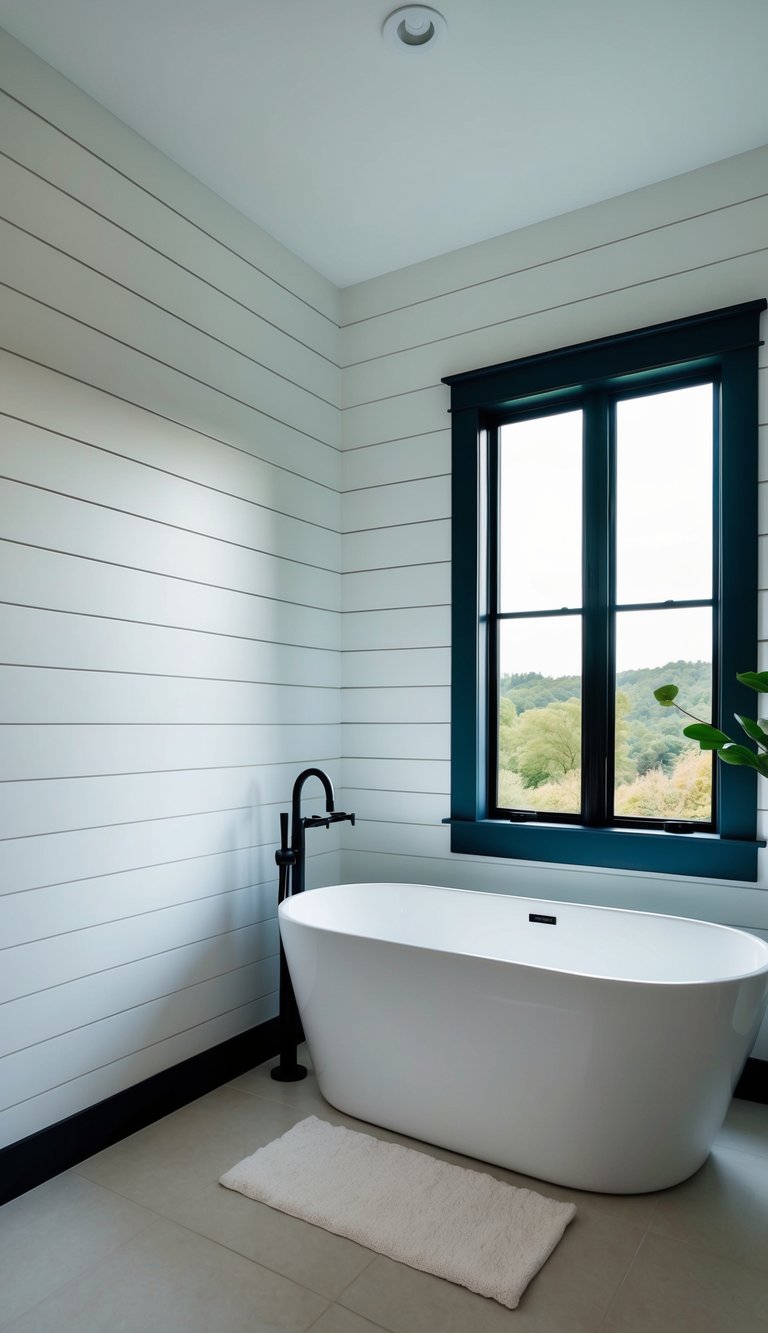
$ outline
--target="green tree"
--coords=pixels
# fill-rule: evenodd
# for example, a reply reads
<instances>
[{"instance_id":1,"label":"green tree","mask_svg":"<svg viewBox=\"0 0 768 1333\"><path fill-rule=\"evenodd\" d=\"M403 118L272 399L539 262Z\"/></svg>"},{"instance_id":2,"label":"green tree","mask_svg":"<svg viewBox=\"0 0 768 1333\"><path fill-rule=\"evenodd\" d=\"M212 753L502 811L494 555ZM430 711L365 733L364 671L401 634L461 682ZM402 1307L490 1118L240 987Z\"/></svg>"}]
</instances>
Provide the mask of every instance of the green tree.
<instances>
[{"instance_id":1,"label":"green tree","mask_svg":"<svg viewBox=\"0 0 768 1333\"><path fill-rule=\"evenodd\" d=\"M573 698L566 701L553 702L543 709L529 709L518 718L511 739L511 765L521 776L527 787L537 787L546 782L560 779L579 766L581 753L581 705L579 699Z\"/></svg>"}]
</instances>

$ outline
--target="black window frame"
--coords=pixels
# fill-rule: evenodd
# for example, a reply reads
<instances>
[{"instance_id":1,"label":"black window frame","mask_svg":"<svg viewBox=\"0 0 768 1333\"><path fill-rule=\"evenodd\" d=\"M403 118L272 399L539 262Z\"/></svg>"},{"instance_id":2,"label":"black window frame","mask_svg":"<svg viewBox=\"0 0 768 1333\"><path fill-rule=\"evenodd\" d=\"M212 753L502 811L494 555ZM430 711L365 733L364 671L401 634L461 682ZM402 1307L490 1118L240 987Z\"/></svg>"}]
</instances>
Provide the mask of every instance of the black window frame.
<instances>
[{"instance_id":1,"label":"black window frame","mask_svg":"<svg viewBox=\"0 0 768 1333\"><path fill-rule=\"evenodd\" d=\"M493 460L489 442L500 424L516 415L568 407L600 395L630 395L705 380L716 384L717 474L715 488L715 641L713 655L713 721L726 729L734 712L753 713L755 694L736 681L736 672L754 668L757 649L757 360L759 318L767 303L762 299L445 378L451 390L452 440L452 617L451 850L478 855L750 881L757 879L756 782L752 770L719 764L714 827L678 833L643 821L590 822L506 813L495 809L495 773L492 769L495 680L490 654L489 616L492 603ZM610 690L603 688L598 713L609 707Z\"/></svg>"}]
</instances>

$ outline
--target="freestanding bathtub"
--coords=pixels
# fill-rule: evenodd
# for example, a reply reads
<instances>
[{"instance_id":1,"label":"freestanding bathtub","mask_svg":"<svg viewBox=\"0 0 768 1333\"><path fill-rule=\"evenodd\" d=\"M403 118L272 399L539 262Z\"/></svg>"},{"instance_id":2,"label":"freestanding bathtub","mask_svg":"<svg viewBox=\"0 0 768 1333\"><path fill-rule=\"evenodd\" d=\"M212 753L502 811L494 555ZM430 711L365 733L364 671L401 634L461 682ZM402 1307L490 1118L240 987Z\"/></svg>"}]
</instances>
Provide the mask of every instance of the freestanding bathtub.
<instances>
[{"instance_id":1,"label":"freestanding bathtub","mask_svg":"<svg viewBox=\"0 0 768 1333\"><path fill-rule=\"evenodd\" d=\"M334 1107L364 1120L540 1179L591 1191L631 1193L663 1189L688 1177L705 1161L758 1028L768 993L768 945L744 932L699 921L639 912L415 885L361 883L317 889L286 900L279 908L280 927L297 1001L321 1092Z\"/></svg>"}]
</instances>

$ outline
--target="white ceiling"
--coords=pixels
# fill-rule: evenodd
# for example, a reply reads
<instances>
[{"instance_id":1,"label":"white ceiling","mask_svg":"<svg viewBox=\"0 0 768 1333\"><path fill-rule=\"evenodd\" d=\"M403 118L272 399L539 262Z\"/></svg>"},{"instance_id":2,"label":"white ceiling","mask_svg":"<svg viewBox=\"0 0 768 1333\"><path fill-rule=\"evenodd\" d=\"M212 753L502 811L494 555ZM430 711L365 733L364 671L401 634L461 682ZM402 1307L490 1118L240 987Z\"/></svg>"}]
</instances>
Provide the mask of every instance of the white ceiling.
<instances>
[{"instance_id":1,"label":"white ceiling","mask_svg":"<svg viewBox=\"0 0 768 1333\"><path fill-rule=\"evenodd\" d=\"M446 37L433 50L416 54L395 51L381 38L381 24L399 0L0 0L0 25L337 285L343 286L689 170L768 142L768 0L433 0L449 24Z\"/></svg>"}]
</instances>

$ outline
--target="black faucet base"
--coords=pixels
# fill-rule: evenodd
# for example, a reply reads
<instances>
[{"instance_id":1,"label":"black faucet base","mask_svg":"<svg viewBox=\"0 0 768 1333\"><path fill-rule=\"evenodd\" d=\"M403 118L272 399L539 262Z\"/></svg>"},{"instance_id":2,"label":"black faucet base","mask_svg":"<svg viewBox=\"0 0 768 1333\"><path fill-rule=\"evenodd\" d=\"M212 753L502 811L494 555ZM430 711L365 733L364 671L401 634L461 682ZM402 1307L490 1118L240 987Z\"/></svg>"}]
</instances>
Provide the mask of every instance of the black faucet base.
<instances>
[{"instance_id":1,"label":"black faucet base","mask_svg":"<svg viewBox=\"0 0 768 1333\"><path fill-rule=\"evenodd\" d=\"M288 1064L284 1066L281 1063L270 1071L271 1078L277 1081L284 1082L291 1082L303 1080L307 1075L307 1068L299 1064Z\"/></svg>"}]
</instances>

